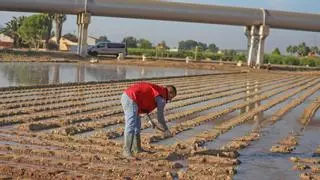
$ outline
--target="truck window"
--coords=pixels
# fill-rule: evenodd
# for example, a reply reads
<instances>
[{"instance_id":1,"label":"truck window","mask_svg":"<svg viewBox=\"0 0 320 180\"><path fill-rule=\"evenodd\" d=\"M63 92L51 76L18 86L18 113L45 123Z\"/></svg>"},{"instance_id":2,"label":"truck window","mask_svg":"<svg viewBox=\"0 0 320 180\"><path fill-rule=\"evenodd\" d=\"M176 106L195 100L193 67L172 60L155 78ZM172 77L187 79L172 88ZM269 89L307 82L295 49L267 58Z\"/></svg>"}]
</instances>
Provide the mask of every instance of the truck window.
<instances>
[{"instance_id":1,"label":"truck window","mask_svg":"<svg viewBox=\"0 0 320 180\"><path fill-rule=\"evenodd\" d=\"M105 47L105 43L101 43L97 45L97 48L104 48Z\"/></svg>"},{"instance_id":2,"label":"truck window","mask_svg":"<svg viewBox=\"0 0 320 180\"><path fill-rule=\"evenodd\" d=\"M108 48L125 48L125 45L123 44L113 43L109 43L107 44Z\"/></svg>"}]
</instances>

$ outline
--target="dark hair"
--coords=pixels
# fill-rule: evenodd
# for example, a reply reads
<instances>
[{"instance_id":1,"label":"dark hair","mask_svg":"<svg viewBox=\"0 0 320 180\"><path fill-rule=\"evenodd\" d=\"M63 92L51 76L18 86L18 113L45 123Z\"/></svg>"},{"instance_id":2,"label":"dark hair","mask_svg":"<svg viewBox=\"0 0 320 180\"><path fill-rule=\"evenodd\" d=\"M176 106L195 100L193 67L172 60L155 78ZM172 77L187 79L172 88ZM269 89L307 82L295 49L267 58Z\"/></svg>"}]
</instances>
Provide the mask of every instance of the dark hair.
<instances>
[{"instance_id":1,"label":"dark hair","mask_svg":"<svg viewBox=\"0 0 320 180\"><path fill-rule=\"evenodd\" d=\"M172 88L175 94L176 95L177 95L177 91L175 86L171 85L167 85L166 88Z\"/></svg>"}]
</instances>

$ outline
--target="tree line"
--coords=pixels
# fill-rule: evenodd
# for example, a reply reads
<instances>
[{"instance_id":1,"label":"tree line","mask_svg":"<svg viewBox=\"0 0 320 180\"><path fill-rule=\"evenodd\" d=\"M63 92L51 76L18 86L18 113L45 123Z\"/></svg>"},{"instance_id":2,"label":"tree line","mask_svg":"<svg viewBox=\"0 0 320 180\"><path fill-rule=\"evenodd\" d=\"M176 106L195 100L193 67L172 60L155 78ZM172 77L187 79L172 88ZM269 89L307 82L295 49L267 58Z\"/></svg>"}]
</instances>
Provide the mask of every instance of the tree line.
<instances>
[{"instance_id":1,"label":"tree line","mask_svg":"<svg viewBox=\"0 0 320 180\"><path fill-rule=\"evenodd\" d=\"M66 20L66 14L48 13L42 14L36 14L26 17L28 16L13 17L9 22L5 23L5 27L1 28L0 32L7 36L11 37L13 40L13 44L14 48L28 47L39 48L42 40L45 40L44 48L50 49L50 43L49 41L51 37L55 35L57 39L56 41L55 48L59 49L59 47L62 31L63 24ZM53 33L53 21L55 24L55 30Z\"/></svg>"},{"instance_id":2,"label":"tree line","mask_svg":"<svg viewBox=\"0 0 320 180\"><path fill-rule=\"evenodd\" d=\"M312 47L307 46L305 42L303 42L297 45L289 45L286 49L287 53L289 53L291 55L297 54L299 56L305 56L309 55L309 53L319 54L320 56L320 51L318 47L316 46L310 46Z\"/></svg>"},{"instance_id":3,"label":"tree line","mask_svg":"<svg viewBox=\"0 0 320 180\"><path fill-rule=\"evenodd\" d=\"M320 55L320 49L316 46L307 46L305 42L302 42L297 45L290 45L286 48L286 52L292 56L293 55L298 55L299 57L303 57L308 56L311 52L311 55L316 55L316 54ZM272 51L271 55L276 56L282 55L279 49L280 48L276 48Z\"/></svg>"},{"instance_id":4,"label":"tree line","mask_svg":"<svg viewBox=\"0 0 320 180\"><path fill-rule=\"evenodd\" d=\"M143 39L138 39L134 37L130 36L129 37L125 37L122 41L122 43L126 43L127 47L130 48L150 49L155 48L168 49L170 48L166 43L165 41L162 41L155 46L153 46L151 42L149 40L142 38ZM200 51L208 51L213 52L215 53L219 51L219 47L215 44L214 43L208 44L191 40L186 40L184 41L180 41L178 44L178 50L181 51L186 51L198 49Z\"/></svg>"}]
</instances>

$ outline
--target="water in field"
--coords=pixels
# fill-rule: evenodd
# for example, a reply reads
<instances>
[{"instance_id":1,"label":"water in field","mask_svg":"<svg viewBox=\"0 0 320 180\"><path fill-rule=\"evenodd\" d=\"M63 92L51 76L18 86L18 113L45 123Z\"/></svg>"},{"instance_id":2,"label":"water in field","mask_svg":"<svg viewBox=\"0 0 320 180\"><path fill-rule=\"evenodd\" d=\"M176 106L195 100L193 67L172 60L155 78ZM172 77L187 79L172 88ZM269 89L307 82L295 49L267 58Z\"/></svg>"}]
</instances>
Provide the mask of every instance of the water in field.
<instances>
[{"instance_id":1,"label":"water in field","mask_svg":"<svg viewBox=\"0 0 320 180\"><path fill-rule=\"evenodd\" d=\"M59 63L28 63L15 62L11 63L0 63L0 87L16 86L20 86L42 84L64 83L71 82L105 81L115 80L132 79L144 78L161 77L190 75L205 74L217 72L218 71L203 70L180 68L149 67L114 65L92 64Z\"/></svg>"}]
</instances>

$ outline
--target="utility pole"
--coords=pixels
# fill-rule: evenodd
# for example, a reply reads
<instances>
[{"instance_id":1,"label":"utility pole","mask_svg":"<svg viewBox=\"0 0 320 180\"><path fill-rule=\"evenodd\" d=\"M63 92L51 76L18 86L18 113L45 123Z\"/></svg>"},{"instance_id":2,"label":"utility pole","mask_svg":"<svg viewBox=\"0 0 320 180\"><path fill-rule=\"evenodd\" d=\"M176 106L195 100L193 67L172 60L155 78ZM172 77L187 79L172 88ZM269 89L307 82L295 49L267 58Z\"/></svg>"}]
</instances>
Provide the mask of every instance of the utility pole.
<instances>
[{"instance_id":1,"label":"utility pole","mask_svg":"<svg viewBox=\"0 0 320 180\"><path fill-rule=\"evenodd\" d=\"M196 46L195 49L195 61L197 61L197 57L199 48L199 46Z\"/></svg>"}]
</instances>

